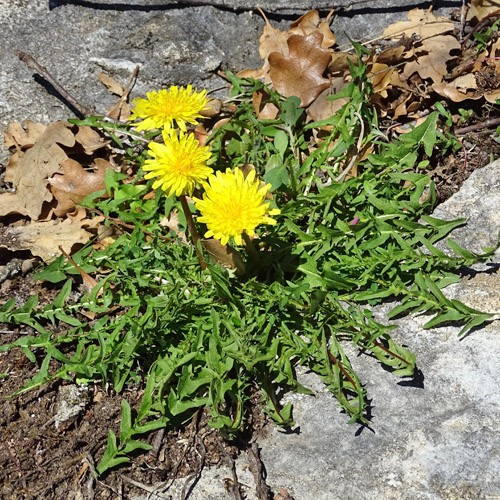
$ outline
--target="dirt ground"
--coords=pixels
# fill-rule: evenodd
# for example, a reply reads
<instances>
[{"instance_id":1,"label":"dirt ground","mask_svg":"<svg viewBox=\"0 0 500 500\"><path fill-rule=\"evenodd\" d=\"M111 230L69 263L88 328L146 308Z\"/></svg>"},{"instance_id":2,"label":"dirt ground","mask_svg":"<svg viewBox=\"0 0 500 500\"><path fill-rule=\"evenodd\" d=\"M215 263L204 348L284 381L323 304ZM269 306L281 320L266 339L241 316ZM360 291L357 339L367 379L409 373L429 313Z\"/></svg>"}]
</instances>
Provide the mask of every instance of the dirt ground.
<instances>
[{"instance_id":1,"label":"dirt ground","mask_svg":"<svg viewBox=\"0 0 500 500\"><path fill-rule=\"evenodd\" d=\"M95 385L82 389L79 402L80 411L67 420L59 422L54 418L58 413L58 400L68 382L58 380L18 396L8 397L38 372L38 367L31 363L19 348L0 354L0 495L0 499L11 500L100 499L126 499L135 494L145 494L147 485L160 482L167 486L172 479L185 477L188 484L203 467L229 463L240 453L250 449L251 440L257 441L269 425L259 405L260 397L258 393L254 394L253 414L239 443L226 440L216 431L207 426L208 415L200 413L183 429L173 432L155 431L146 438L153 447L152 452L135 455L130 464L117 468L97 481L92 473L105 450L108 431L119 432L122 398L126 398L133 408L141 399L141 388L130 388L122 395ZM500 157L500 145L489 135L471 134L463 139L463 150L439 160L432 170L439 201L444 201L456 192L473 171L489 163L491 159ZM38 293L42 304L50 302L57 293L57 289L33 280L31 268L33 263L28 254L15 254L6 250L0 252L0 305L10 298L15 297L19 306L33 293ZM12 342L23 335L32 334L29 328L0 324L1 345ZM237 491L232 491L233 498L242 498Z\"/></svg>"}]
</instances>

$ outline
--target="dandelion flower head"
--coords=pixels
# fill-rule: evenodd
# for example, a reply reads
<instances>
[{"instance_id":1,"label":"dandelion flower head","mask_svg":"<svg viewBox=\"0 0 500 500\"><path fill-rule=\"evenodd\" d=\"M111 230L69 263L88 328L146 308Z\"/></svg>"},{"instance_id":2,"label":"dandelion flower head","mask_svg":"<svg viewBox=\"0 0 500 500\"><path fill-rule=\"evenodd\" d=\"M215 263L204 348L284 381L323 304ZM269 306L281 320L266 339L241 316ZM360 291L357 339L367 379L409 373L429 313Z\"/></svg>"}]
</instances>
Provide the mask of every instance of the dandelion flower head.
<instances>
[{"instance_id":1,"label":"dandelion flower head","mask_svg":"<svg viewBox=\"0 0 500 500\"><path fill-rule=\"evenodd\" d=\"M153 142L149 143L149 154L153 157L146 160L142 170L148 172L144 177L148 179L158 177L152 186L154 190L159 187L170 196L174 193L178 196L185 194L191 195L196 185L204 181L209 175L213 173L213 169L206 165L210 156L209 147L202 147L192 134L187 134L180 130L178 135L174 129L162 131L164 144Z\"/></svg>"},{"instance_id":2,"label":"dandelion flower head","mask_svg":"<svg viewBox=\"0 0 500 500\"><path fill-rule=\"evenodd\" d=\"M232 236L237 245L241 245L243 232L252 237L255 233L255 228L261 224L273 224L277 222L269 216L280 214L280 209L271 209L265 197L271 186L270 183L262 187L260 181L255 178L255 170L250 171L246 177L240 169L231 170L227 169L225 173L219 172L209 177L208 181L204 183L205 191L202 199L193 198L202 216L197 220L206 224L208 230L204 236L219 239L224 246Z\"/></svg>"},{"instance_id":3,"label":"dandelion flower head","mask_svg":"<svg viewBox=\"0 0 500 500\"><path fill-rule=\"evenodd\" d=\"M138 131L158 129L169 129L174 127L174 120L178 128L185 132L186 130L186 123L197 124L196 118L201 117L200 112L207 106L206 90L199 92L193 90L190 84L185 89L182 87L172 86L169 90L165 89L159 91L146 92L147 99L137 98L133 100L135 107L129 120L143 119L136 127Z\"/></svg>"}]
</instances>

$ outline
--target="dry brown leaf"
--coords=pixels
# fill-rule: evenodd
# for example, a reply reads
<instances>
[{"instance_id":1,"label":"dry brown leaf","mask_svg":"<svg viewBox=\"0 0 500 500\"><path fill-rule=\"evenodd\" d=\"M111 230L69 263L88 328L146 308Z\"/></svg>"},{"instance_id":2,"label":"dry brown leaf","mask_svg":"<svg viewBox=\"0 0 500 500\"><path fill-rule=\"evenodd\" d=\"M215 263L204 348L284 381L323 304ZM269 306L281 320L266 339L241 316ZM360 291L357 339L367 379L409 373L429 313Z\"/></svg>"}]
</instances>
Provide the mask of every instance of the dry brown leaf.
<instances>
[{"instance_id":1,"label":"dry brown leaf","mask_svg":"<svg viewBox=\"0 0 500 500\"><path fill-rule=\"evenodd\" d=\"M108 161L98 158L95 159L95 164L98 170L94 173L86 171L77 161L68 158L62 162L61 166L63 170L63 174L56 174L48 179L52 193L57 201L57 205L54 209L54 215L60 217L72 211L80 201L88 195L101 190L105 189L105 178L106 170L113 167Z\"/></svg>"},{"instance_id":2,"label":"dry brown leaf","mask_svg":"<svg viewBox=\"0 0 500 500\"><path fill-rule=\"evenodd\" d=\"M88 126L79 126L77 134L75 136L76 141L83 147L85 154L89 155L89 156L93 155L96 150L100 149L111 142L108 140L104 140L100 134Z\"/></svg>"},{"instance_id":3,"label":"dry brown leaf","mask_svg":"<svg viewBox=\"0 0 500 500\"><path fill-rule=\"evenodd\" d=\"M407 62L403 71L403 75L407 78L417 72L422 79L428 78L437 83L441 82L447 73L447 62L455 57L449 54L453 49L460 49L460 44L454 36L444 35L438 35L426 40L422 44L422 48L428 53L419 55L416 60Z\"/></svg>"},{"instance_id":4,"label":"dry brown leaf","mask_svg":"<svg viewBox=\"0 0 500 500\"><path fill-rule=\"evenodd\" d=\"M447 83L436 84L431 87L436 93L453 101L454 102L461 102L465 100L477 100L484 96L486 97L487 92L480 91L478 88L476 79L473 73L469 73L458 77Z\"/></svg>"},{"instance_id":5,"label":"dry brown leaf","mask_svg":"<svg viewBox=\"0 0 500 500\"><path fill-rule=\"evenodd\" d=\"M266 60L265 66L262 67L257 69L247 69L240 71L235 75L239 77L240 78L244 78L261 79L265 77L267 73L268 69L268 64Z\"/></svg>"},{"instance_id":6,"label":"dry brown leaf","mask_svg":"<svg viewBox=\"0 0 500 500\"><path fill-rule=\"evenodd\" d=\"M212 118L220 113L223 105L223 103L220 99L214 98L210 98L207 103L206 106L200 113L203 117Z\"/></svg>"},{"instance_id":7,"label":"dry brown leaf","mask_svg":"<svg viewBox=\"0 0 500 500\"><path fill-rule=\"evenodd\" d=\"M85 244L93 234L89 232L83 227L94 227L102 221L103 217L96 217L93 219L86 219L86 214L85 209L80 208L63 220L59 219L42 222L38 222L34 221L24 226L10 226L5 229L3 237L9 240L8 248L12 251L21 250L28 250L35 256L41 257L45 262L60 254L59 249L59 245L63 247L67 253L71 253L73 246L77 244Z\"/></svg>"},{"instance_id":8,"label":"dry brown leaf","mask_svg":"<svg viewBox=\"0 0 500 500\"><path fill-rule=\"evenodd\" d=\"M454 30L454 22L444 17L436 17L430 10L414 9L407 13L408 20L395 23L384 30L383 37L391 39L398 39L404 36L411 37L415 35L419 37L412 50L406 53L404 57L416 56L415 60L408 62L405 66L403 73L406 78L417 72L423 79L430 78L436 83L441 82L447 73L447 62L453 58L450 52L455 49L460 49L460 44L454 36L444 34Z\"/></svg>"},{"instance_id":9,"label":"dry brown leaf","mask_svg":"<svg viewBox=\"0 0 500 500\"><path fill-rule=\"evenodd\" d=\"M5 182L13 183L15 178L14 172L21 162L25 152L21 150L17 150L10 156L9 161L6 167L5 177L4 178Z\"/></svg>"},{"instance_id":10,"label":"dry brown leaf","mask_svg":"<svg viewBox=\"0 0 500 500\"><path fill-rule=\"evenodd\" d=\"M71 147L75 144L74 136L66 122L59 121L50 124L40 136L32 148L28 149L18 163L12 175L12 181L16 190L14 199L11 193L0 194L0 216L15 213L29 216L34 221L44 216L44 203L52 201L53 197L51 193L47 188L47 178L60 171L60 165L67 157L66 153L58 144ZM12 202L9 207L8 201Z\"/></svg>"},{"instance_id":11,"label":"dry brown leaf","mask_svg":"<svg viewBox=\"0 0 500 500\"><path fill-rule=\"evenodd\" d=\"M172 231L181 239L184 244L188 243L185 232L180 230L178 224L179 224L178 217L178 211L172 210L168 217L164 217L160 222L160 226L165 227Z\"/></svg>"},{"instance_id":12,"label":"dry brown leaf","mask_svg":"<svg viewBox=\"0 0 500 500\"><path fill-rule=\"evenodd\" d=\"M25 149L32 146L44 131L47 127L42 124L32 122L28 119L22 123L11 123L8 128L4 132L4 144L5 148L15 147L17 149Z\"/></svg>"},{"instance_id":13,"label":"dry brown leaf","mask_svg":"<svg viewBox=\"0 0 500 500\"><path fill-rule=\"evenodd\" d=\"M313 10L306 13L290 24L290 29L288 32L290 36L292 34L307 35L315 31L319 31L324 36L320 46L325 49L332 47L336 41L336 37L331 31L329 24L329 20L334 11L332 10L325 20L320 20L319 14L317 10Z\"/></svg>"},{"instance_id":14,"label":"dry brown leaf","mask_svg":"<svg viewBox=\"0 0 500 500\"><path fill-rule=\"evenodd\" d=\"M389 47L384 50L373 58L375 62L392 65L398 64L402 60L402 56L406 49L405 45L399 45L395 47Z\"/></svg>"},{"instance_id":15,"label":"dry brown leaf","mask_svg":"<svg viewBox=\"0 0 500 500\"><path fill-rule=\"evenodd\" d=\"M454 22L444 17L437 17L429 10L417 9L410 10L407 14L409 21L401 21L393 24L386 28L383 33L383 38L398 39L404 36L410 38L415 34L419 36L422 41L430 37L454 31Z\"/></svg>"},{"instance_id":16,"label":"dry brown leaf","mask_svg":"<svg viewBox=\"0 0 500 500\"><path fill-rule=\"evenodd\" d=\"M260 90L253 93L252 99L252 103L254 111L256 115L260 119L275 119L280 111L278 107L272 103L268 102L262 104L263 99L265 102L269 96L268 93L262 90Z\"/></svg>"},{"instance_id":17,"label":"dry brown leaf","mask_svg":"<svg viewBox=\"0 0 500 500\"><path fill-rule=\"evenodd\" d=\"M105 73L99 73L98 76L99 80L104 84L109 91L121 97L124 93L124 90L120 83L119 83L115 80L109 75Z\"/></svg>"},{"instance_id":18,"label":"dry brown leaf","mask_svg":"<svg viewBox=\"0 0 500 500\"><path fill-rule=\"evenodd\" d=\"M395 68L378 62L374 62L371 66L370 72L368 75L372 83L373 91L378 94L382 97L387 97L387 89L391 84L393 74L396 70Z\"/></svg>"},{"instance_id":19,"label":"dry brown leaf","mask_svg":"<svg viewBox=\"0 0 500 500\"><path fill-rule=\"evenodd\" d=\"M323 35L316 31L306 36L292 35L287 41L289 48L289 56L285 57L281 53L275 52L271 53L268 58L270 66L269 74L275 89L286 97L295 96L301 98L301 107L307 106L313 102L321 92L329 86L329 80L322 77L331 59L330 52L320 48Z\"/></svg>"},{"instance_id":20,"label":"dry brown leaf","mask_svg":"<svg viewBox=\"0 0 500 500\"><path fill-rule=\"evenodd\" d=\"M272 27L262 10L259 8L259 10L264 19L265 23L262 35L259 39L259 56L266 62L270 53L277 52L284 56L288 56L289 50L287 43L289 35L287 32L283 32L278 29ZM266 68L266 63L264 65Z\"/></svg>"},{"instance_id":21,"label":"dry brown leaf","mask_svg":"<svg viewBox=\"0 0 500 500\"><path fill-rule=\"evenodd\" d=\"M471 0L470 4L466 19L470 21L474 19L481 21L484 17L497 11L500 13L500 2L497 0Z\"/></svg>"},{"instance_id":22,"label":"dry brown leaf","mask_svg":"<svg viewBox=\"0 0 500 500\"><path fill-rule=\"evenodd\" d=\"M500 89L496 89L494 90L488 91L484 93L485 100L492 104L496 104L497 100L500 99Z\"/></svg>"},{"instance_id":23,"label":"dry brown leaf","mask_svg":"<svg viewBox=\"0 0 500 500\"><path fill-rule=\"evenodd\" d=\"M327 98L338 93L341 89L347 85L343 78L337 77L332 80L331 86L323 91L307 109L307 114L315 121L319 121L330 117L349 101L349 98L341 98L328 101Z\"/></svg>"},{"instance_id":24,"label":"dry brown leaf","mask_svg":"<svg viewBox=\"0 0 500 500\"><path fill-rule=\"evenodd\" d=\"M229 245L222 245L219 240L213 239L202 239L201 243L203 247L215 261L232 269L236 269L236 273L240 275L245 274L245 265L239 252Z\"/></svg>"},{"instance_id":25,"label":"dry brown leaf","mask_svg":"<svg viewBox=\"0 0 500 500\"><path fill-rule=\"evenodd\" d=\"M331 57L331 60L328 67L328 73L340 73L349 70L349 60L354 64L357 60L357 55L345 52L334 52Z\"/></svg>"}]
</instances>

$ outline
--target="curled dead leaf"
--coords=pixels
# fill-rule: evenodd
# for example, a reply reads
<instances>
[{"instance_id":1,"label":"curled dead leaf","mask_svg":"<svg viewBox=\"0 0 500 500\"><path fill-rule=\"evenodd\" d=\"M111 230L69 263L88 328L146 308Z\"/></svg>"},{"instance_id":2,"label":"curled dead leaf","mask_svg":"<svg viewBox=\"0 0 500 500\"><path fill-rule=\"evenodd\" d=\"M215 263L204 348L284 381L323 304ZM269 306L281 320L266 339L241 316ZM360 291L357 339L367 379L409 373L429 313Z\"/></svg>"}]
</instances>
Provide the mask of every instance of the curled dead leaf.
<instances>
[{"instance_id":1,"label":"curled dead leaf","mask_svg":"<svg viewBox=\"0 0 500 500\"><path fill-rule=\"evenodd\" d=\"M103 217L95 217L92 219L87 219L85 209L79 208L63 220L59 219L47 221L33 221L23 225L6 227L1 240L7 242L0 245L12 251L21 250L29 250L33 255L41 258L46 262L59 255L59 244L63 247L67 253L71 253L73 247L77 244L84 244L94 235L87 229L94 228L103 221Z\"/></svg>"},{"instance_id":2,"label":"curled dead leaf","mask_svg":"<svg viewBox=\"0 0 500 500\"><path fill-rule=\"evenodd\" d=\"M44 203L52 201L53 195L47 188L47 178L60 171L62 162L68 157L60 145L71 147L75 145L75 139L68 123L57 121L47 126L43 133L39 135L34 145L25 152L22 157L17 157L16 166L11 175L11 180L17 192L12 197L12 193L4 193L0 195L0 208L4 211L0 212L0 216L15 213L29 216L33 220L49 217L50 213Z\"/></svg>"},{"instance_id":3,"label":"curled dead leaf","mask_svg":"<svg viewBox=\"0 0 500 500\"><path fill-rule=\"evenodd\" d=\"M243 275L246 271L244 263L240 253L235 249L228 245L222 245L219 240L213 239L201 239L201 243L206 252L217 262L232 269L235 269L238 275Z\"/></svg>"},{"instance_id":4,"label":"curled dead leaf","mask_svg":"<svg viewBox=\"0 0 500 500\"><path fill-rule=\"evenodd\" d=\"M329 86L329 80L323 76L331 60L330 52L321 48L323 35L316 31L306 36L292 35L287 41L289 52L288 56L275 52L271 53L268 58L270 66L269 74L275 89L286 97L295 96L299 97L301 101L301 107L307 106L313 102L321 92Z\"/></svg>"},{"instance_id":5,"label":"curled dead leaf","mask_svg":"<svg viewBox=\"0 0 500 500\"><path fill-rule=\"evenodd\" d=\"M333 115L349 101L349 98L341 98L333 100L327 100L327 98L338 93L341 89L347 85L347 84L342 77L333 78L331 87L325 89L307 109L307 114L315 121L319 121L328 118Z\"/></svg>"},{"instance_id":6,"label":"curled dead leaf","mask_svg":"<svg viewBox=\"0 0 500 500\"><path fill-rule=\"evenodd\" d=\"M329 25L329 21L334 11L334 9L330 12L325 20L320 20L319 14L317 10L313 10L306 13L290 24L289 34L309 35L311 32L317 31L323 35L323 39L320 46L325 49L332 47L336 41L336 37L332 32Z\"/></svg>"},{"instance_id":7,"label":"curled dead leaf","mask_svg":"<svg viewBox=\"0 0 500 500\"><path fill-rule=\"evenodd\" d=\"M106 73L99 73L98 76L99 80L104 84L109 91L121 97L123 95L124 91L124 90L121 84L115 80L109 75Z\"/></svg>"},{"instance_id":8,"label":"curled dead leaf","mask_svg":"<svg viewBox=\"0 0 500 500\"><path fill-rule=\"evenodd\" d=\"M100 149L111 142L108 140L104 140L100 134L90 127L86 126L79 126L78 131L75 136L76 141L83 147L84 153L90 156L94 154L94 152Z\"/></svg>"},{"instance_id":9,"label":"curled dead leaf","mask_svg":"<svg viewBox=\"0 0 500 500\"><path fill-rule=\"evenodd\" d=\"M19 150L22 149L26 149L33 146L37 140L44 132L47 127L45 125L26 120L22 124L17 122L10 124L8 128L4 132L4 147L9 149L13 147Z\"/></svg>"},{"instance_id":10,"label":"curled dead leaf","mask_svg":"<svg viewBox=\"0 0 500 500\"><path fill-rule=\"evenodd\" d=\"M88 195L105 189L105 177L107 169L113 166L105 159L95 158L95 164L97 168L95 174L84 169L77 161L68 158L62 162L61 166L63 170L63 174L56 174L48 179L52 193L57 201L57 205L53 211L56 216L60 217L72 211L80 201Z\"/></svg>"}]
</instances>

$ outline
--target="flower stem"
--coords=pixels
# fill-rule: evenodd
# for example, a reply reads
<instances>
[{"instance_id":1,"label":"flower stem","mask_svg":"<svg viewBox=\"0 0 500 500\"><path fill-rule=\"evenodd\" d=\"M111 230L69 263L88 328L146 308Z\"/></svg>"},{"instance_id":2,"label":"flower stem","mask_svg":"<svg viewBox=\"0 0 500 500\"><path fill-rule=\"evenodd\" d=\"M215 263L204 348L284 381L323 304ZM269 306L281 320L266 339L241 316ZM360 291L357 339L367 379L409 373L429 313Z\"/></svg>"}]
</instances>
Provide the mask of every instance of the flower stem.
<instances>
[{"instance_id":1,"label":"flower stem","mask_svg":"<svg viewBox=\"0 0 500 500\"><path fill-rule=\"evenodd\" d=\"M185 215L188 227L195 249L200 265L200 266L203 271L207 267L202 254L198 247L199 238L192 216L185 194L179 196L181 203L182 207Z\"/></svg>"},{"instance_id":2,"label":"flower stem","mask_svg":"<svg viewBox=\"0 0 500 500\"><path fill-rule=\"evenodd\" d=\"M247 249L251 258L254 262L257 265L260 261L259 254L255 248L255 247L252 241L248 235L244 232L243 231L242 236L244 241Z\"/></svg>"}]
</instances>

